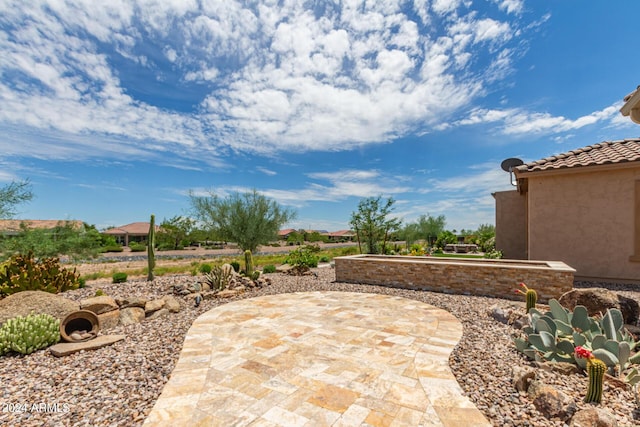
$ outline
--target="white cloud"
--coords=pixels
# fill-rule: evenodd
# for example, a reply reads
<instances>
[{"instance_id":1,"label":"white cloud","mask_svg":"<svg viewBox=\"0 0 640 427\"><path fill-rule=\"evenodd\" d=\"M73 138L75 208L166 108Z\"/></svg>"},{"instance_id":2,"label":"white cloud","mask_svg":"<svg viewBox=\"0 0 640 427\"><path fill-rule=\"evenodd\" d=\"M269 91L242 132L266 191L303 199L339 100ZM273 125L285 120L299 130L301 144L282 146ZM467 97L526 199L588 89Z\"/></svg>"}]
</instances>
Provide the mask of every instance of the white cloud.
<instances>
[{"instance_id":1,"label":"white cloud","mask_svg":"<svg viewBox=\"0 0 640 427\"><path fill-rule=\"evenodd\" d=\"M256 167L256 169L264 174L269 176L273 176L277 175L277 172L274 171L266 168L264 167Z\"/></svg>"},{"instance_id":2,"label":"white cloud","mask_svg":"<svg viewBox=\"0 0 640 427\"><path fill-rule=\"evenodd\" d=\"M521 13L524 8L524 0L494 0L494 2L498 4L500 9L504 10L508 13L517 13L515 14Z\"/></svg>"},{"instance_id":3,"label":"white cloud","mask_svg":"<svg viewBox=\"0 0 640 427\"><path fill-rule=\"evenodd\" d=\"M337 170L339 171L306 174L311 181L301 188L281 189L257 189L258 192L284 205L299 207L305 206L312 202L339 202L351 197L361 198L382 196L387 197L412 191L412 188L406 185L398 185L398 181L404 181L395 176L389 176L379 171L363 170ZM196 196L208 196L211 192L223 198L234 192L244 193L252 189L240 186L219 186L212 189L197 188L192 191ZM188 194L188 191L178 190L179 194Z\"/></svg>"},{"instance_id":4,"label":"white cloud","mask_svg":"<svg viewBox=\"0 0 640 427\"><path fill-rule=\"evenodd\" d=\"M442 123L436 128L442 130L457 126L484 124L496 124L500 132L505 135L548 134L556 134L573 131L591 125L599 123L615 126L626 124L620 118L619 109L622 103L616 103L601 110L573 119L562 116L555 116L549 113L532 112L519 109L508 109L502 110L477 108L468 112L467 117L451 123Z\"/></svg>"},{"instance_id":5,"label":"white cloud","mask_svg":"<svg viewBox=\"0 0 640 427\"><path fill-rule=\"evenodd\" d=\"M500 167L499 161L494 164L485 164L469 168L477 172L457 175L453 177L445 179L429 179L427 189L433 191L484 194L490 194L496 191L513 189L509 182L509 174L503 171Z\"/></svg>"},{"instance_id":6,"label":"white cloud","mask_svg":"<svg viewBox=\"0 0 640 427\"><path fill-rule=\"evenodd\" d=\"M519 113L511 115L505 120L503 131L505 134L546 133L557 133L575 130L599 122L605 122L613 120L619 113L619 107L614 105L573 120L560 116L553 116L547 113Z\"/></svg>"},{"instance_id":7,"label":"white cloud","mask_svg":"<svg viewBox=\"0 0 640 427\"><path fill-rule=\"evenodd\" d=\"M4 76L0 83L0 129L19 128L72 135L83 141L60 151L79 154L103 151L102 143L115 139L126 140L130 149L147 156L159 151L170 151L191 159L209 158L230 149L262 153L278 151L344 150L371 143L386 142L415 130L426 131L478 97L491 82L488 73L471 69L480 56L506 73L510 68L508 48L520 24L516 17L479 15L470 1L417 1L412 5L400 0L315 5L314 10L297 1L250 3L236 1L154 0L95 2L80 0L72 2L6 0L0 7L3 19L0 29L0 72ZM193 91L193 85L199 85L201 97L192 99L193 110L168 109L168 104L154 99L182 98L184 89ZM179 82L167 93L152 86L151 82ZM517 0L500 2L500 7L510 13L519 11ZM34 153L44 155L48 147L33 145ZM140 75L135 86L129 79Z\"/></svg>"}]
</instances>

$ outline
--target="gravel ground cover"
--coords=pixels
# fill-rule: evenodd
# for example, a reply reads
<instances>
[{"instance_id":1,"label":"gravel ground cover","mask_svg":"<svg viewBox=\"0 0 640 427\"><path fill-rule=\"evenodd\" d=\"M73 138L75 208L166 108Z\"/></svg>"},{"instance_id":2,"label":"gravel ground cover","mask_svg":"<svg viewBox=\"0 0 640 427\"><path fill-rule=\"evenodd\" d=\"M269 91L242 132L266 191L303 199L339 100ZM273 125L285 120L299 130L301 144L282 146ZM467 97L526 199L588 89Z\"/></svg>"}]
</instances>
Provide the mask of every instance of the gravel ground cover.
<instances>
[{"instance_id":1,"label":"gravel ground cover","mask_svg":"<svg viewBox=\"0 0 640 427\"><path fill-rule=\"evenodd\" d=\"M527 397L516 392L512 385L512 366L530 366L529 362L515 350L511 340L513 329L492 319L488 314L489 307L498 304L509 305L513 302L499 299L405 290L375 286L337 283L332 268L315 269L317 276L295 277L271 273L272 286L249 291L239 297L228 300L205 300L197 309L191 300L183 300L185 306L181 312L167 317L134 325L116 327L102 333L127 335L125 340L95 351L77 353L63 358L55 358L46 349L27 356L0 357L0 426L140 426L160 394L177 361L185 335L193 321L201 314L217 306L237 299L273 294L322 290L357 292L372 292L414 299L445 309L455 315L464 325L464 336L450 357L450 366L465 393L495 426L564 426L563 422L542 417ZM106 280L89 283L87 288L66 292L65 297L76 300L93 296L97 287L112 297L136 296L153 297L169 294L174 284L194 282L198 278L186 276L163 276L152 282L134 280L124 284L112 284ZM605 384L603 407L614 414L620 426L640 425L640 414L636 408L632 392ZM587 383L587 376L577 375L568 376L539 370L539 378L574 398L581 409L591 406L581 402ZM619 291L636 299L640 294L620 285Z\"/></svg>"}]
</instances>

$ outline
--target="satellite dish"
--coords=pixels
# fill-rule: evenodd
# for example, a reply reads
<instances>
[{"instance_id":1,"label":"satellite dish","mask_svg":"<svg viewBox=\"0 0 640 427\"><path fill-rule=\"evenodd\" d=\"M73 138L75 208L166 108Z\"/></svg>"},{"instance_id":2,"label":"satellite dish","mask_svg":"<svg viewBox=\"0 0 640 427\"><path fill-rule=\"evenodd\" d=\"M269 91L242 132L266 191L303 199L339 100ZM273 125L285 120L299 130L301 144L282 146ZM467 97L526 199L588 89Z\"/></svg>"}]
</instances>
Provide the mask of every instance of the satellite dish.
<instances>
[{"instance_id":1,"label":"satellite dish","mask_svg":"<svg viewBox=\"0 0 640 427\"><path fill-rule=\"evenodd\" d=\"M514 181L512 173L513 173L513 169L518 166L523 165L524 163L521 159L517 158L508 158L501 162L501 167L505 172L509 172L511 185L516 186L517 186L517 181Z\"/></svg>"},{"instance_id":2,"label":"satellite dish","mask_svg":"<svg viewBox=\"0 0 640 427\"><path fill-rule=\"evenodd\" d=\"M513 168L524 164L524 163L521 159L517 158L508 158L501 162L501 168L506 172L511 172Z\"/></svg>"}]
</instances>

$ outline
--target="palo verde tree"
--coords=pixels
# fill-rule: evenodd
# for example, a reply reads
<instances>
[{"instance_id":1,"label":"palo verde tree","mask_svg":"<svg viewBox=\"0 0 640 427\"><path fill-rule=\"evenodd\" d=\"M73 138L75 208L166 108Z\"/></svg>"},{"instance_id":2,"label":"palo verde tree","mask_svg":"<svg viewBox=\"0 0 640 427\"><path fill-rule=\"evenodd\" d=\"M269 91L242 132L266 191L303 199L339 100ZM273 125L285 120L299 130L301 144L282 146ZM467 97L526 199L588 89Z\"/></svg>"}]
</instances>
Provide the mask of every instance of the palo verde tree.
<instances>
[{"instance_id":1,"label":"palo verde tree","mask_svg":"<svg viewBox=\"0 0 640 427\"><path fill-rule=\"evenodd\" d=\"M391 217L394 201L390 196L384 203L382 200L382 196L367 198L361 200L358 205L358 210L352 213L350 223L356 233L360 252L362 253L362 243L366 244L366 250L368 254L385 253L386 249L386 244L390 234L399 229L401 222L398 218ZM383 245L379 248L379 242Z\"/></svg>"},{"instance_id":2,"label":"palo verde tree","mask_svg":"<svg viewBox=\"0 0 640 427\"><path fill-rule=\"evenodd\" d=\"M435 217L428 214L426 215L421 215L417 221L417 225L418 231L420 238L425 239L430 245L434 243L437 239L437 238L444 229L446 222L445 216L442 215Z\"/></svg>"},{"instance_id":3,"label":"palo verde tree","mask_svg":"<svg viewBox=\"0 0 640 427\"><path fill-rule=\"evenodd\" d=\"M9 218L15 215L15 206L32 199L33 195L29 181L22 181L18 182L14 181L0 188L0 218Z\"/></svg>"},{"instance_id":4,"label":"palo verde tree","mask_svg":"<svg viewBox=\"0 0 640 427\"><path fill-rule=\"evenodd\" d=\"M276 202L260 194L255 190L241 194L236 192L225 198L221 198L210 191L210 197L203 197L190 194L190 200L194 217L199 220L214 232L223 240L235 242L244 251L249 250L253 252L261 245L277 239L277 233L284 224L295 218L296 212L282 207Z\"/></svg>"},{"instance_id":5,"label":"palo verde tree","mask_svg":"<svg viewBox=\"0 0 640 427\"><path fill-rule=\"evenodd\" d=\"M444 215L434 217L428 214L423 214L414 222L405 224L400 231L399 236L402 239L406 241L407 248L417 240L424 240L429 245L434 244L440 234L444 229L446 220Z\"/></svg>"},{"instance_id":6,"label":"palo verde tree","mask_svg":"<svg viewBox=\"0 0 640 427\"><path fill-rule=\"evenodd\" d=\"M166 218L160 225L160 228L156 236L157 245L159 250L175 250L182 249L187 245L191 243L191 234L195 229L196 221L188 217L180 216L175 216L167 220Z\"/></svg>"}]
</instances>

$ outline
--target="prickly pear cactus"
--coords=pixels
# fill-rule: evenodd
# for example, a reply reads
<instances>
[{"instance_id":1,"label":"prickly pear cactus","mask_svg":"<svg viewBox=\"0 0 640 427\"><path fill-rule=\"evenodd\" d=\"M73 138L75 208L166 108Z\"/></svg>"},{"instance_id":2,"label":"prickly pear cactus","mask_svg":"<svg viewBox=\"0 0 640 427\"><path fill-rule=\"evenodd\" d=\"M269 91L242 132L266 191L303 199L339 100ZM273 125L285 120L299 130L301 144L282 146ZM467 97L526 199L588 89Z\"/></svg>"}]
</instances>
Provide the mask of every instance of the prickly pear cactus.
<instances>
[{"instance_id":1,"label":"prickly pear cactus","mask_svg":"<svg viewBox=\"0 0 640 427\"><path fill-rule=\"evenodd\" d=\"M25 354L29 354L35 351L49 346L58 342L60 338L59 327L61 321L47 314L32 314L25 317L21 316L7 320L0 329L0 355L12 350L19 353Z\"/></svg>"}]
</instances>

